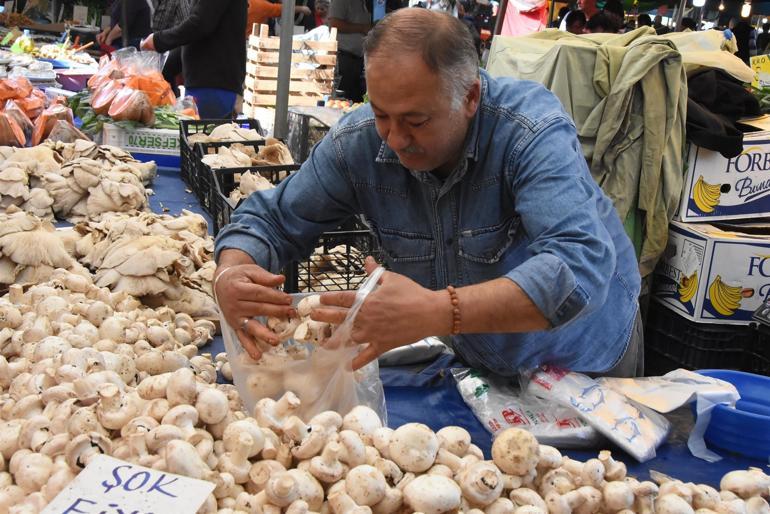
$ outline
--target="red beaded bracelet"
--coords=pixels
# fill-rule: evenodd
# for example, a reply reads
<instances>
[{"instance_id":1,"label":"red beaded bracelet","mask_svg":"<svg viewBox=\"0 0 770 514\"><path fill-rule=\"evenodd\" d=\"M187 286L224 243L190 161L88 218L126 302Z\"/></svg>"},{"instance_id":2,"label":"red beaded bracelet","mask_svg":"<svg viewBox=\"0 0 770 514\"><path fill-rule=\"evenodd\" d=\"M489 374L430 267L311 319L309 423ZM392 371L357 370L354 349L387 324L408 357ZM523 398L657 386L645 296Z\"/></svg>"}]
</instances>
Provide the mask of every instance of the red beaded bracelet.
<instances>
[{"instance_id":1,"label":"red beaded bracelet","mask_svg":"<svg viewBox=\"0 0 770 514\"><path fill-rule=\"evenodd\" d=\"M450 296L450 300L453 308L452 313L453 319L452 324L451 335L457 335L460 333L461 323L461 317L459 305L459 299L455 288L451 285L447 286L447 290Z\"/></svg>"}]
</instances>

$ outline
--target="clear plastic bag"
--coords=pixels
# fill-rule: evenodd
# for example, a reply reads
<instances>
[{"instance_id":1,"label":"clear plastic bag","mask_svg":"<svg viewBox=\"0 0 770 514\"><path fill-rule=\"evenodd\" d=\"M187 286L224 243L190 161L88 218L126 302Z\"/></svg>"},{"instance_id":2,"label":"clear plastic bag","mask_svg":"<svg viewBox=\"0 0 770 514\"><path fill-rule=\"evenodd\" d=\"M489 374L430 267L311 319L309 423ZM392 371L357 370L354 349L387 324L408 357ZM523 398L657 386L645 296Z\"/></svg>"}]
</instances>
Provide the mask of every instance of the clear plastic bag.
<instances>
[{"instance_id":1,"label":"clear plastic bag","mask_svg":"<svg viewBox=\"0 0 770 514\"><path fill-rule=\"evenodd\" d=\"M475 370L464 368L452 369L452 374L457 383L457 388L466 403L489 432L494 436L507 428L514 427L526 430L533 434L540 443L561 448L595 448L603 437L593 428L577 416L573 409L545 402L533 396L525 394L508 380L484 376Z\"/></svg>"},{"instance_id":2,"label":"clear plastic bag","mask_svg":"<svg viewBox=\"0 0 770 514\"><path fill-rule=\"evenodd\" d=\"M174 107L174 111L180 115L188 117L190 119L200 119L199 113L196 102L194 97L190 96L182 96L178 98Z\"/></svg>"},{"instance_id":3,"label":"clear plastic bag","mask_svg":"<svg viewBox=\"0 0 770 514\"><path fill-rule=\"evenodd\" d=\"M277 399L286 391L292 391L301 399L301 405L297 415L305 421L323 411L332 410L344 415L356 405L365 405L377 412L385 425L386 421L385 399L377 360L354 372L350 368L350 363L362 348L350 338L354 319L369 293L375 290L384 269L378 268L361 286L356 293L356 299L345 320L321 346L298 342L291 339L275 347L265 347L260 361L254 361L241 346L234 331L223 318L221 323L224 341L235 384L248 411L252 412L258 400L265 397ZM308 294L293 295L295 305ZM266 319L258 318L263 324Z\"/></svg>"},{"instance_id":4,"label":"clear plastic bag","mask_svg":"<svg viewBox=\"0 0 770 514\"><path fill-rule=\"evenodd\" d=\"M668 434L670 425L667 419L653 410L636 403L585 375L546 366L533 372L526 381L524 374L522 387L527 393L543 399L550 403L572 408L589 424L640 462L644 462L655 457L657 447L664 442Z\"/></svg>"}]
</instances>

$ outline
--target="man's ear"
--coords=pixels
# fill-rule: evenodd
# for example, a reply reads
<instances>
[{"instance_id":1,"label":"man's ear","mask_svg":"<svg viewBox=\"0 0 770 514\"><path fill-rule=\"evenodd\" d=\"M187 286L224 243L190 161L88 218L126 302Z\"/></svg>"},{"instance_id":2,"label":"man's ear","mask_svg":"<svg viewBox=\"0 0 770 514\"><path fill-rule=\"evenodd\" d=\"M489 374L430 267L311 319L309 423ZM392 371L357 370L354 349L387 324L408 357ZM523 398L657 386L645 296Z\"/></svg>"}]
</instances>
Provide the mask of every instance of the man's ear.
<instances>
[{"instance_id":1,"label":"man's ear","mask_svg":"<svg viewBox=\"0 0 770 514\"><path fill-rule=\"evenodd\" d=\"M480 79L477 78L472 85L468 91L465 98L464 107L465 113L468 118L475 116L480 100L480 85L481 87Z\"/></svg>"}]
</instances>

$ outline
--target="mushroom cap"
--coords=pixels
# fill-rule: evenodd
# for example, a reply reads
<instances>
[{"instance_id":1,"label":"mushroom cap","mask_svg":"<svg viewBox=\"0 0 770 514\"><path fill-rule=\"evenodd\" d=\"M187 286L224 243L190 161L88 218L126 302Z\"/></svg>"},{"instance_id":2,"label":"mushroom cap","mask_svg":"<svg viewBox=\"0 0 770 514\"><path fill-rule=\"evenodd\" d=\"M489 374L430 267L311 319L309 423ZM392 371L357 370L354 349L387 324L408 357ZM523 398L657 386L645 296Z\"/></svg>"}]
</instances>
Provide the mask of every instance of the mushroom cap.
<instances>
[{"instance_id":1,"label":"mushroom cap","mask_svg":"<svg viewBox=\"0 0 770 514\"><path fill-rule=\"evenodd\" d=\"M508 428L499 434L495 439L492 446L492 459L502 472L513 475L524 476L537 466L539 459L539 446L537 440L531 433L519 428Z\"/></svg>"},{"instance_id":2,"label":"mushroom cap","mask_svg":"<svg viewBox=\"0 0 770 514\"><path fill-rule=\"evenodd\" d=\"M469 432L464 428L457 426L448 426L440 429L436 434L440 442L440 447L445 449L454 454L460 457L465 456L471 444L471 437Z\"/></svg>"},{"instance_id":3,"label":"mushroom cap","mask_svg":"<svg viewBox=\"0 0 770 514\"><path fill-rule=\"evenodd\" d=\"M207 387L199 391L195 406L199 413L200 420L206 424L215 424L221 422L226 416L229 410L229 405L227 395L214 387Z\"/></svg>"},{"instance_id":4,"label":"mushroom cap","mask_svg":"<svg viewBox=\"0 0 770 514\"><path fill-rule=\"evenodd\" d=\"M211 470L201 458L194 446L183 440L173 440L168 442L165 448L165 458L167 469L170 472L198 479L208 479L212 474Z\"/></svg>"},{"instance_id":5,"label":"mushroom cap","mask_svg":"<svg viewBox=\"0 0 770 514\"><path fill-rule=\"evenodd\" d=\"M604 503L608 511L613 512L631 508L634 502L634 495L630 486L624 482L614 481L616 482L607 482L603 488Z\"/></svg>"},{"instance_id":6,"label":"mushroom cap","mask_svg":"<svg viewBox=\"0 0 770 514\"><path fill-rule=\"evenodd\" d=\"M692 507L682 498L674 494L667 494L657 498L655 502L655 512L659 514L694 514Z\"/></svg>"},{"instance_id":7,"label":"mushroom cap","mask_svg":"<svg viewBox=\"0 0 770 514\"><path fill-rule=\"evenodd\" d=\"M247 451L247 456L250 458L255 456L264 449L265 441L265 434L261 427L252 421L244 419L232 422L225 428L222 439L224 442L224 447L226 451L231 452L235 451L240 445L238 436L242 433L248 433L251 437L251 444Z\"/></svg>"},{"instance_id":8,"label":"mushroom cap","mask_svg":"<svg viewBox=\"0 0 770 514\"><path fill-rule=\"evenodd\" d=\"M428 426L418 423L408 423L396 429L392 435L388 448L389 457L405 471L419 473L426 471L434 464L439 447L438 438Z\"/></svg>"},{"instance_id":9,"label":"mushroom cap","mask_svg":"<svg viewBox=\"0 0 770 514\"><path fill-rule=\"evenodd\" d=\"M473 464L466 468L460 471L458 480L464 497L473 504L484 507L488 505L500 497L504 486L504 481L499 469L491 462L482 461Z\"/></svg>"},{"instance_id":10,"label":"mushroom cap","mask_svg":"<svg viewBox=\"0 0 770 514\"><path fill-rule=\"evenodd\" d=\"M421 475L410 482L404 489L404 500L414 512L421 512L425 514L438 514L452 511L459 508L461 504L461 489L452 479L439 475Z\"/></svg>"},{"instance_id":11,"label":"mushroom cap","mask_svg":"<svg viewBox=\"0 0 770 514\"><path fill-rule=\"evenodd\" d=\"M367 406L359 405L350 410L343 418L343 422L342 429L347 430L352 430L358 433L362 438L366 444L371 444L371 438L376 430L382 427L382 422L377 414L374 410Z\"/></svg>"},{"instance_id":12,"label":"mushroom cap","mask_svg":"<svg viewBox=\"0 0 770 514\"><path fill-rule=\"evenodd\" d=\"M360 465L350 470L346 477L346 493L353 499L357 505L364 506L372 506L380 502L385 497L387 486L384 475L375 467L368 465Z\"/></svg>"},{"instance_id":13,"label":"mushroom cap","mask_svg":"<svg viewBox=\"0 0 770 514\"><path fill-rule=\"evenodd\" d=\"M183 428L197 425L199 418L198 411L191 405L178 405L171 408L161 420L162 424L174 425Z\"/></svg>"},{"instance_id":14,"label":"mushroom cap","mask_svg":"<svg viewBox=\"0 0 770 514\"><path fill-rule=\"evenodd\" d=\"M65 451L66 461L70 468L77 471L86 467L88 458L92 455L100 453L107 455L111 454L112 444L110 440L101 434L95 432L91 432L87 434L81 434L73 438L67 446Z\"/></svg>"}]
</instances>

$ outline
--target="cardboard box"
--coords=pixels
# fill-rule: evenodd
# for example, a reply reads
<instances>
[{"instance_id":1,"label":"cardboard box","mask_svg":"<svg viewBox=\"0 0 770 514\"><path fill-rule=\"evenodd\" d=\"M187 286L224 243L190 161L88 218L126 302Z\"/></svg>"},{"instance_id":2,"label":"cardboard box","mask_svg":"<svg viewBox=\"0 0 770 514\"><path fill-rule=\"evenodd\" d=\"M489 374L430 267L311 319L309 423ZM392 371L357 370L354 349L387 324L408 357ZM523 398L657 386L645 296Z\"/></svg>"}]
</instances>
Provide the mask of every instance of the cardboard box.
<instances>
[{"instance_id":1,"label":"cardboard box","mask_svg":"<svg viewBox=\"0 0 770 514\"><path fill-rule=\"evenodd\" d=\"M688 166L685 178L682 197L676 219L684 222L741 219L770 215L770 132L751 132L744 136L744 150L738 157L727 159L717 152L690 145L688 151Z\"/></svg>"},{"instance_id":2,"label":"cardboard box","mask_svg":"<svg viewBox=\"0 0 770 514\"><path fill-rule=\"evenodd\" d=\"M742 325L750 324L753 313L770 294L770 225L754 224L743 226L725 226L721 229L709 224L687 224L672 221L670 226L668 247L656 269L654 296L657 300L688 319L701 322Z\"/></svg>"}]
</instances>

